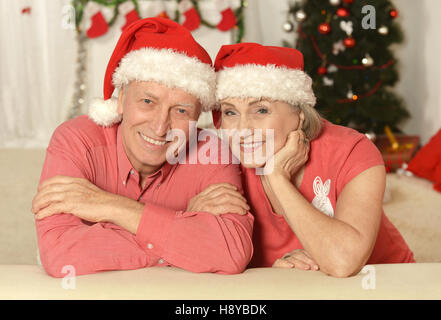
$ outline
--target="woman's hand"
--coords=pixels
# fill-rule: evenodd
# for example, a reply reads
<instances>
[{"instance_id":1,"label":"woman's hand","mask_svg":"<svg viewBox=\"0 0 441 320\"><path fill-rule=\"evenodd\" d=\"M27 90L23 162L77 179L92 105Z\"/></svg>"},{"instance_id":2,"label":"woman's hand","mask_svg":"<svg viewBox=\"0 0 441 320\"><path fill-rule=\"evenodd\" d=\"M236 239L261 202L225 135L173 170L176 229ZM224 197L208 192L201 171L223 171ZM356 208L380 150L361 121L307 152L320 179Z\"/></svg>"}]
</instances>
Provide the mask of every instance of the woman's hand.
<instances>
[{"instance_id":1,"label":"woman's hand","mask_svg":"<svg viewBox=\"0 0 441 320\"><path fill-rule=\"evenodd\" d=\"M244 216L250 209L245 198L239 193L234 185L227 183L220 183L218 184L213 184L209 186L200 193L193 197L190 201L187 208L186 212L206 212L217 215L228 213L236 213Z\"/></svg>"},{"instance_id":2,"label":"woman's hand","mask_svg":"<svg viewBox=\"0 0 441 320\"><path fill-rule=\"evenodd\" d=\"M264 174L270 176L281 175L289 180L292 178L307 161L309 156L310 144L306 137L305 133L300 129L299 130L293 131L289 134L286 142L283 148L273 155L267 162L264 169Z\"/></svg>"},{"instance_id":3,"label":"woman's hand","mask_svg":"<svg viewBox=\"0 0 441 320\"><path fill-rule=\"evenodd\" d=\"M298 249L286 254L281 258L276 260L272 267L281 268L296 268L306 270L319 270L319 266L312 258L304 249Z\"/></svg>"}]
</instances>

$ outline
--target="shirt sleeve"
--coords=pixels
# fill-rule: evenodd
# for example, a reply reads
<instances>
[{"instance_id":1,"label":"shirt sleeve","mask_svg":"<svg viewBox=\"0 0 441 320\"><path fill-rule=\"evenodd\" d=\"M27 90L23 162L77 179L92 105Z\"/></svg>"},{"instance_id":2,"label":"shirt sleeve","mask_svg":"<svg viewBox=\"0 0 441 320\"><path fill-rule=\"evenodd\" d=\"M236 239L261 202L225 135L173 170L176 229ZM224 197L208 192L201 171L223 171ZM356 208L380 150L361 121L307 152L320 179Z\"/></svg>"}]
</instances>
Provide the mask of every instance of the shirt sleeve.
<instances>
[{"instance_id":1,"label":"shirt sleeve","mask_svg":"<svg viewBox=\"0 0 441 320\"><path fill-rule=\"evenodd\" d=\"M339 194L346 184L359 174L364 171L374 166L380 165L384 165L384 162L380 152L376 146L365 136L361 135L361 137L355 142L353 146L349 151L348 155L341 168L338 175L337 186L338 192Z\"/></svg>"},{"instance_id":2,"label":"shirt sleeve","mask_svg":"<svg viewBox=\"0 0 441 320\"><path fill-rule=\"evenodd\" d=\"M163 207L150 204L146 204L137 232L137 241L145 250L154 252L154 254L161 257L170 264L194 272L209 272L225 274L233 274L242 272L246 267L251 259L253 253L252 236L254 218L249 212L245 215L233 214L229 213L217 216L204 212L190 212L176 211ZM242 189L239 166L230 164L217 167L211 174L204 177L202 189L211 184L225 182L233 184L243 193Z\"/></svg>"},{"instance_id":3,"label":"shirt sleeve","mask_svg":"<svg viewBox=\"0 0 441 320\"><path fill-rule=\"evenodd\" d=\"M71 214L61 213L39 220L35 220L41 263L49 275L56 277L64 277L63 268L67 266L74 266L75 275L88 274L106 270L118 270L142 268L156 263L158 259L151 253L146 252L140 247L132 233L111 223L89 223ZM87 162L87 149L73 137L68 137L60 126L55 132L48 147L40 181L41 182L56 175L62 175L90 179L93 174L91 164Z\"/></svg>"}]
</instances>

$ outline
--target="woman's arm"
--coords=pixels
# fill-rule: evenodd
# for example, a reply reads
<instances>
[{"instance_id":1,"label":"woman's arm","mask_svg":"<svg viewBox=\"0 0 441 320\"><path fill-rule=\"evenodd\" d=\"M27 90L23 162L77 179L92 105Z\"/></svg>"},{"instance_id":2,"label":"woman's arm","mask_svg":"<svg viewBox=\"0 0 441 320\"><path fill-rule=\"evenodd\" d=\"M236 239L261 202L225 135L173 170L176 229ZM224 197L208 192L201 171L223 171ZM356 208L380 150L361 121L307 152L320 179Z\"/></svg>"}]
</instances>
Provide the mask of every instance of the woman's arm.
<instances>
[{"instance_id":1,"label":"woman's arm","mask_svg":"<svg viewBox=\"0 0 441 320\"><path fill-rule=\"evenodd\" d=\"M277 213L283 215L293 231L298 237L304 248L319 265L322 271L335 277L346 277L358 273L368 259L374 246L382 214L382 202L385 185L385 171L384 166L375 166L364 171L351 180L343 189L337 200L334 218L329 217L317 209L305 199L291 182L286 174L281 174L276 170L270 175L262 176L262 180L265 190L270 201Z\"/></svg>"}]
</instances>

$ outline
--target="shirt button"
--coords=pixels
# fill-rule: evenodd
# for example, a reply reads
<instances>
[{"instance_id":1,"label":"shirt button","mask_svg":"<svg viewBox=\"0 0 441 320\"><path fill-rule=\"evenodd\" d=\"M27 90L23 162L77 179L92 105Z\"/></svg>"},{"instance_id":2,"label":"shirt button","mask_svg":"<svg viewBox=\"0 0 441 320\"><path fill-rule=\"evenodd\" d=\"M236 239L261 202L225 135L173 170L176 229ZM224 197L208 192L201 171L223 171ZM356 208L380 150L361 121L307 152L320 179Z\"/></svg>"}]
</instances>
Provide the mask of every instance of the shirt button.
<instances>
[{"instance_id":1,"label":"shirt button","mask_svg":"<svg viewBox=\"0 0 441 320\"><path fill-rule=\"evenodd\" d=\"M124 181L121 183L125 186L126 185L126 181Z\"/></svg>"},{"instance_id":2,"label":"shirt button","mask_svg":"<svg viewBox=\"0 0 441 320\"><path fill-rule=\"evenodd\" d=\"M134 174L134 170L132 168L130 171L131 176L132 175Z\"/></svg>"},{"instance_id":3,"label":"shirt button","mask_svg":"<svg viewBox=\"0 0 441 320\"><path fill-rule=\"evenodd\" d=\"M154 246L150 243L148 243L147 246L148 249L153 249Z\"/></svg>"},{"instance_id":4,"label":"shirt button","mask_svg":"<svg viewBox=\"0 0 441 320\"><path fill-rule=\"evenodd\" d=\"M164 262L164 260L163 259L159 259L158 263L161 264L165 263Z\"/></svg>"}]
</instances>

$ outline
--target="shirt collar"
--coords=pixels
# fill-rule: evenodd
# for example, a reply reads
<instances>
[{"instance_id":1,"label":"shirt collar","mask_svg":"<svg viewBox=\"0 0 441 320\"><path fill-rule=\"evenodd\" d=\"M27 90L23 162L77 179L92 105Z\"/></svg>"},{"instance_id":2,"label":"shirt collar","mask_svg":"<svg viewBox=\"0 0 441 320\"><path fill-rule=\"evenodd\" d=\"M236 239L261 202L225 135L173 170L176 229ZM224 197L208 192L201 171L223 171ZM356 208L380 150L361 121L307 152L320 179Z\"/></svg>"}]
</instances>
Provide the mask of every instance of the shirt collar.
<instances>
[{"instance_id":1,"label":"shirt collar","mask_svg":"<svg viewBox=\"0 0 441 320\"><path fill-rule=\"evenodd\" d=\"M117 134L117 154L118 164L119 176L122 182L127 183L128 178L129 178L132 171L136 172L126 154L122 140L121 125L118 125ZM160 182L162 183L167 176L170 172L174 165L172 165L167 162L165 162L160 169L148 176L152 177L159 174L160 176Z\"/></svg>"}]
</instances>

